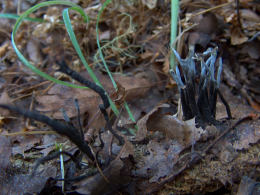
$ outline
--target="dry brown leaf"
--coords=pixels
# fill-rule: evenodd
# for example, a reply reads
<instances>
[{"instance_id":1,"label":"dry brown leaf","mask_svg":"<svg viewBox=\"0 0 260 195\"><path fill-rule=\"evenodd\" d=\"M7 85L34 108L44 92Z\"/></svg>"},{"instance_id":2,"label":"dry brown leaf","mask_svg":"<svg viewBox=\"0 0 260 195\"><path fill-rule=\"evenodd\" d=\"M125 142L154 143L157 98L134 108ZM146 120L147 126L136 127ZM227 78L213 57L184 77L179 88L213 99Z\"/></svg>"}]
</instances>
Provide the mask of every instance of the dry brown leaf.
<instances>
[{"instance_id":1,"label":"dry brown leaf","mask_svg":"<svg viewBox=\"0 0 260 195\"><path fill-rule=\"evenodd\" d=\"M244 23L245 22L250 22L256 24L254 23L259 23L260 21L260 16L256 14L253 10L247 9L240 9L241 18L244 20L247 20L242 22Z\"/></svg>"},{"instance_id":2,"label":"dry brown leaf","mask_svg":"<svg viewBox=\"0 0 260 195\"><path fill-rule=\"evenodd\" d=\"M237 127L236 131L238 139L233 142L233 148L236 150L240 150L247 149L253 144L257 143L260 139L260 122L258 121L256 121L252 123L246 123L242 124L238 127Z\"/></svg>"},{"instance_id":3,"label":"dry brown leaf","mask_svg":"<svg viewBox=\"0 0 260 195\"><path fill-rule=\"evenodd\" d=\"M241 52L246 53L253 59L259 59L260 57L260 41L256 40L255 41L249 42L242 46L244 47L242 48Z\"/></svg>"},{"instance_id":4,"label":"dry brown leaf","mask_svg":"<svg viewBox=\"0 0 260 195\"><path fill-rule=\"evenodd\" d=\"M244 195L253 194L251 195L255 194L256 195L260 193L260 189L258 188L257 187L257 182L250 178L246 176L245 176L243 177L242 177L239 187L238 191L236 195Z\"/></svg>"},{"instance_id":5,"label":"dry brown leaf","mask_svg":"<svg viewBox=\"0 0 260 195\"><path fill-rule=\"evenodd\" d=\"M7 92L5 91L3 91L0 97L0 103L3 104L11 104L12 102L12 101ZM5 109L1 109L0 107L0 115L5 116L9 115L11 113L7 110Z\"/></svg>"},{"instance_id":6,"label":"dry brown leaf","mask_svg":"<svg viewBox=\"0 0 260 195\"><path fill-rule=\"evenodd\" d=\"M49 153L55 149L54 144L55 146L55 142L57 142L57 136L55 135L50 135L46 134L48 135L44 135L42 139L42 144L41 144L38 146L33 147L41 152L40 153L44 154L43 155L43 156L47 156Z\"/></svg>"},{"instance_id":7,"label":"dry brown leaf","mask_svg":"<svg viewBox=\"0 0 260 195\"><path fill-rule=\"evenodd\" d=\"M6 43L0 47L0 57L2 57L7 53L9 45L8 41L7 43Z\"/></svg>"},{"instance_id":8,"label":"dry brown leaf","mask_svg":"<svg viewBox=\"0 0 260 195\"><path fill-rule=\"evenodd\" d=\"M154 56L154 53L150 51L145 51L144 53L140 54L140 58L144 60L146 60L148 57L148 59Z\"/></svg>"},{"instance_id":9,"label":"dry brown leaf","mask_svg":"<svg viewBox=\"0 0 260 195\"><path fill-rule=\"evenodd\" d=\"M148 7L150 9L154 9L155 8L157 4L157 0L142 0L142 3Z\"/></svg>"},{"instance_id":10,"label":"dry brown leaf","mask_svg":"<svg viewBox=\"0 0 260 195\"><path fill-rule=\"evenodd\" d=\"M248 39L248 37L246 37L239 27L233 27L235 28L231 29L231 44L234 45L239 45L246 42Z\"/></svg>"},{"instance_id":11,"label":"dry brown leaf","mask_svg":"<svg viewBox=\"0 0 260 195\"><path fill-rule=\"evenodd\" d=\"M249 102L252 107L253 108L257 111L260 112L260 103L259 103L256 101L252 100L252 97L251 99L250 97Z\"/></svg>"},{"instance_id":12,"label":"dry brown leaf","mask_svg":"<svg viewBox=\"0 0 260 195\"><path fill-rule=\"evenodd\" d=\"M42 57L41 53L40 52L40 47L39 43L35 40L32 39L28 41L26 47L27 52L29 56L30 61L32 61L34 63L41 63L43 58Z\"/></svg>"},{"instance_id":13,"label":"dry brown leaf","mask_svg":"<svg viewBox=\"0 0 260 195\"><path fill-rule=\"evenodd\" d=\"M169 52L165 58L163 66L163 69L162 69L165 74L169 74L170 66L170 64L169 57L171 53ZM169 81L172 82L172 80Z\"/></svg>"},{"instance_id":14,"label":"dry brown leaf","mask_svg":"<svg viewBox=\"0 0 260 195\"><path fill-rule=\"evenodd\" d=\"M198 20L198 25L195 27L194 32L190 33L189 36L189 45L193 45L197 44L202 46L203 48L207 48L206 47L211 40L219 30L218 27L219 29L218 21L214 13L207 13L202 16L196 16L198 17L194 18L194 21Z\"/></svg>"},{"instance_id":15,"label":"dry brown leaf","mask_svg":"<svg viewBox=\"0 0 260 195\"><path fill-rule=\"evenodd\" d=\"M179 154L181 151L197 141L202 138L207 139L208 135L209 135L208 130L204 130L200 128L195 128L195 119L183 122L176 117L168 114L162 110L171 107L167 104L163 104L156 107L150 112L137 122L138 129L136 137L136 140L140 141L144 139L148 134L148 132L154 134L153 139L148 142L150 143L139 150L143 151L138 158L138 154L136 157L138 159L137 164L137 169L132 173L136 176L144 177L149 178L149 182L159 182L161 178L169 176L172 172L175 164L179 158Z\"/></svg>"},{"instance_id":16,"label":"dry brown leaf","mask_svg":"<svg viewBox=\"0 0 260 195\"><path fill-rule=\"evenodd\" d=\"M126 101L131 101L138 98L144 97L152 85L150 81L146 79L146 73L144 72L140 73L139 73L133 76L127 76L119 75L115 75L114 78L118 84L119 83L124 88L125 88L126 97ZM111 83L110 81L107 83ZM106 87L109 88L109 87L110 86ZM112 88L111 86L110 88Z\"/></svg>"},{"instance_id":17,"label":"dry brown leaf","mask_svg":"<svg viewBox=\"0 0 260 195\"><path fill-rule=\"evenodd\" d=\"M118 89L116 92L111 95L110 94L110 98L114 101L115 104L119 106L123 104L122 103L125 101L126 95L125 88L123 87L122 86L120 83L116 82Z\"/></svg>"},{"instance_id":18,"label":"dry brown leaf","mask_svg":"<svg viewBox=\"0 0 260 195\"><path fill-rule=\"evenodd\" d=\"M41 136L27 135L25 136L16 136L15 141L16 142L20 144L16 146L13 146L12 151L12 155L20 154L21 155L25 157L32 157L29 155L35 155L31 153L25 153L25 151L27 151L33 148L41 143Z\"/></svg>"},{"instance_id":19,"label":"dry brown leaf","mask_svg":"<svg viewBox=\"0 0 260 195\"><path fill-rule=\"evenodd\" d=\"M125 143L123 147L121 152L120 153L120 158L128 158L131 154L133 157L134 153L134 147L132 143L125 139Z\"/></svg>"},{"instance_id":20,"label":"dry brown leaf","mask_svg":"<svg viewBox=\"0 0 260 195\"><path fill-rule=\"evenodd\" d=\"M38 192L43 188L44 184L48 177L55 177L57 171L55 167L47 165L44 166L44 170L41 173L41 175L38 175L33 178L32 179L28 173L28 175L20 173L19 172L18 170L20 170L17 166L15 169L11 169L13 165L10 160L11 155L15 156L14 155L14 146L12 149L11 144L11 142L8 137L0 136L0 183L1 193L4 194L22 194L26 192L34 193ZM26 140L26 142L24 142L24 147L31 148L32 145L27 147L26 144L30 141L31 141L32 136L31 138ZM24 154L24 152L23 152L19 154ZM23 172L26 170L21 170Z\"/></svg>"},{"instance_id":21,"label":"dry brown leaf","mask_svg":"<svg viewBox=\"0 0 260 195\"><path fill-rule=\"evenodd\" d=\"M259 120L254 120L256 121L251 121L240 124L232 135L232 140L228 139L226 140L226 144L222 143L222 145L231 145L234 150L238 150L247 149L253 144L257 143L260 139L260 124ZM253 108L249 106L242 104L241 103L241 99L235 96L233 96L231 92L226 87L222 86L221 89L222 93L226 99L229 104L231 110L232 116L236 120L238 120L242 118L255 112ZM227 117L225 106L222 103L218 102L217 107L216 118L218 119L222 119Z\"/></svg>"},{"instance_id":22,"label":"dry brown leaf","mask_svg":"<svg viewBox=\"0 0 260 195\"><path fill-rule=\"evenodd\" d=\"M33 178L28 174L18 174L20 173L10 174L6 175L0 183L1 193L4 194L38 194L44 186L47 179L51 177L55 177L57 173L57 168L54 167L46 164L43 170L39 175L35 175ZM10 172L15 172L15 170L10 170Z\"/></svg>"},{"instance_id":23,"label":"dry brown leaf","mask_svg":"<svg viewBox=\"0 0 260 195\"><path fill-rule=\"evenodd\" d=\"M10 162L9 158L11 157L12 148L11 147L11 143L9 138L5 136L0 136L0 178L2 177L2 173L6 171L5 169L9 166Z\"/></svg>"},{"instance_id":24,"label":"dry brown leaf","mask_svg":"<svg viewBox=\"0 0 260 195\"><path fill-rule=\"evenodd\" d=\"M79 106L82 114L88 112L91 117L98 111L98 106L101 102L99 95L93 91L88 89L77 89L59 85L55 85L48 91L47 95L37 96L36 99L41 105L37 107L37 111L50 112L53 117L57 119L62 119L63 116L60 110L62 107L67 113L70 118L76 116L77 112L75 112L74 99L77 98L79 102ZM138 78L138 76L121 76L117 75L114 77L117 83L120 83L121 88L124 89L126 94L126 100L132 100L136 98L141 97L145 95L149 88L149 82L144 78ZM112 85L108 78L103 77L100 79L107 91L113 91ZM118 94L122 96L125 96L124 94ZM118 97L119 99L124 97Z\"/></svg>"},{"instance_id":25,"label":"dry brown leaf","mask_svg":"<svg viewBox=\"0 0 260 195\"><path fill-rule=\"evenodd\" d=\"M189 45L196 45L196 44L200 45L204 48L206 48L207 44L210 42L211 38L208 34L200 32L193 32L189 34Z\"/></svg>"},{"instance_id":26,"label":"dry brown leaf","mask_svg":"<svg viewBox=\"0 0 260 195\"><path fill-rule=\"evenodd\" d=\"M79 104L82 114L86 112L87 111L92 114L96 112L98 108L99 102L99 96L94 91L87 89L78 89L72 88L65 86L59 85L55 85L49 90L47 95L39 96L36 97L36 101L40 103L41 106L38 106L37 109L38 111L47 112L52 112L52 116L57 119L62 119L63 117L62 113L61 112L61 108L63 108L66 112L69 118L74 117L75 117L77 113L75 109L76 109L74 105L74 100L75 98L79 100Z\"/></svg>"},{"instance_id":27,"label":"dry brown leaf","mask_svg":"<svg viewBox=\"0 0 260 195\"><path fill-rule=\"evenodd\" d=\"M100 32L99 39L100 41L105 40L109 40L111 36L111 34L110 30L106 30L108 31L105 31L101 33Z\"/></svg>"},{"instance_id":28,"label":"dry brown leaf","mask_svg":"<svg viewBox=\"0 0 260 195\"><path fill-rule=\"evenodd\" d=\"M192 119L187 121L183 121L179 119L175 116L167 115L163 115L159 114L155 117L156 113L150 117L147 122L147 128L151 131L159 131L164 133L169 139L173 139L178 141L181 145L185 147L191 144L193 140L194 141L197 141L202 135L206 133L206 131L201 128L196 128L195 125L195 119Z\"/></svg>"},{"instance_id":29,"label":"dry brown leaf","mask_svg":"<svg viewBox=\"0 0 260 195\"><path fill-rule=\"evenodd\" d=\"M196 128L195 125L195 119L192 119L187 121L183 121L177 118L176 116L172 115L162 114L161 109L170 107L170 106L166 104L161 104L163 105L159 105L137 122L138 129L137 133L136 138L137 141L143 140L146 136L148 131L152 131L153 132L158 131L163 133L167 138L176 140L176 141L184 147L188 146L193 142L191 141L196 141L203 137L207 137L208 135L207 131L206 131L201 128Z\"/></svg>"},{"instance_id":30,"label":"dry brown leaf","mask_svg":"<svg viewBox=\"0 0 260 195\"><path fill-rule=\"evenodd\" d=\"M120 159L115 159L117 160L113 160L107 168L102 171L105 176L109 181L109 183L106 182L108 181L105 181L104 177L99 174L97 174L94 176L81 181L77 184L78 187L76 191L83 194L91 194L95 195L104 194L110 192L115 192L121 185L125 185L129 183L129 181L130 177L124 174L125 175L122 174L124 170L128 169L126 168L132 169L129 167L124 167L124 163L125 162Z\"/></svg>"},{"instance_id":31,"label":"dry brown leaf","mask_svg":"<svg viewBox=\"0 0 260 195\"><path fill-rule=\"evenodd\" d=\"M228 85L233 87L238 88L241 86L239 82L237 80L235 75L230 69L227 65L224 64L223 72L223 76Z\"/></svg>"},{"instance_id":32,"label":"dry brown leaf","mask_svg":"<svg viewBox=\"0 0 260 195\"><path fill-rule=\"evenodd\" d=\"M138 131L137 132L135 139L138 141L140 141L144 139L147 135L147 126L146 124L150 116L160 108L163 107L168 107L170 106L166 104L162 104L162 105L156 107L147 114L137 122Z\"/></svg>"},{"instance_id":33,"label":"dry brown leaf","mask_svg":"<svg viewBox=\"0 0 260 195\"><path fill-rule=\"evenodd\" d=\"M218 28L219 24L217 23L219 23L217 18L215 14L211 12L207 12L209 13L205 13L202 17L201 19L199 16L196 16L200 18L198 26L195 27L195 31L196 31L207 34L211 36L216 33L219 29Z\"/></svg>"},{"instance_id":34,"label":"dry brown leaf","mask_svg":"<svg viewBox=\"0 0 260 195\"><path fill-rule=\"evenodd\" d=\"M135 171L133 171L133 174L140 177L149 178L149 182L159 182L161 178L165 177L171 174L173 168L179 157L179 153L184 149L180 144L173 140L164 140L160 142L155 141L151 140L147 146L147 152L138 159L136 166L137 167Z\"/></svg>"}]
</instances>

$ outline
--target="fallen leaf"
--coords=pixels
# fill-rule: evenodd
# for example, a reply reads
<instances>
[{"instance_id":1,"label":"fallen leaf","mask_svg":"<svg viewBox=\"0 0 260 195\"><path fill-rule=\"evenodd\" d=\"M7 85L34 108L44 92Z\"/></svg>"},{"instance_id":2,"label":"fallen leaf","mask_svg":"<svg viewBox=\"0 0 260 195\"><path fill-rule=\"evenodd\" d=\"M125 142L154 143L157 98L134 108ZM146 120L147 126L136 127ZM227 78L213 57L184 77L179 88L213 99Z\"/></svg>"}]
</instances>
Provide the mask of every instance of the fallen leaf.
<instances>
[{"instance_id":1,"label":"fallen leaf","mask_svg":"<svg viewBox=\"0 0 260 195\"><path fill-rule=\"evenodd\" d=\"M145 96L148 91L152 86L151 82L146 78L146 73L144 72L142 72L131 76L115 75L114 78L118 84L119 83L125 89L126 97L126 101L132 101L135 99L140 98ZM112 87L107 86L107 89L112 88ZM107 82L110 83L110 81Z\"/></svg>"},{"instance_id":2,"label":"fallen leaf","mask_svg":"<svg viewBox=\"0 0 260 195\"><path fill-rule=\"evenodd\" d=\"M11 147L11 143L9 138L5 136L0 136L0 177L2 177L2 173L6 171L5 169L9 166L11 154L12 149Z\"/></svg>"},{"instance_id":3,"label":"fallen leaf","mask_svg":"<svg viewBox=\"0 0 260 195\"><path fill-rule=\"evenodd\" d=\"M246 53L253 59L259 59L260 55L260 41L256 40L255 41L249 42L244 44L242 49L241 52Z\"/></svg>"},{"instance_id":4,"label":"fallen leaf","mask_svg":"<svg viewBox=\"0 0 260 195\"><path fill-rule=\"evenodd\" d=\"M101 33L100 32L99 39L100 41L105 40L109 40L111 36L110 30L106 30L108 31L105 31Z\"/></svg>"},{"instance_id":5,"label":"fallen leaf","mask_svg":"<svg viewBox=\"0 0 260 195\"><path fill-rule=\"evenodd\" d=\"M189 145L194 141L196 141L203 137L207 136L208 135L207 131L206 131L201 128L196 128L195 125L195 119L187 120L188 121L183 121L179 119L174 115L164 114L162 113L162 109L169 108L170 106L166 104L163 104L156 107L150 112L142 118L137 122L138 129L137 134L135 140L139 141L143 140L147 135L148 131L153 132L158 131L163 133L167 138L176 140L176 141L184 147L188 146Z\"/></svg>"},{"instance_id":6,"label":"fallen leaf","mask_svg":"<svg viewBox=\"0 0 260 195\"><path fill-rule=\"evenodd\" d=\"M132 172L134 176L149 178L149 182L159 182L160 178L162 178L167 176L172 173L171 172L179 156L178 154L183 150L183 147L177 142L173 140L169 140L167 141L165 140L161 142L158 142L151 140L147 146L147 153L146 151L144 155L141 155L141 157L138 161L136 165L137 169Z\"/></svg>"},{"instance_id":7,"label":"fallen leaf","mask_svg":"<svg viewBox=\"0 0 260 195\"><path fill-rule=\"evenodd\" d=\"M163 66L163 69L162 69L165 74L168 74L170 69L170 62L169 57L171 53L169 52L165 58ZM172 78L170 81L171 83L175 81L173 79Z\"/></svg>"},{"instance_id":8,"label":"fallen leaf","mask_svg":"<svg viewBox=\"0 0 260 195\"><path fill-rule=\"evenodd\" d=\"M20 144L16 145L18 146L13 146L12 149L12 155L20 154L21 155L24 157L28 157L32 154L30 152L28 153L24 153L27 151L33 148L37 145L41 143L41 136L27 135L25 136L16 136L14 141Z\"/></svg>"},{"instance_id":9,"label":"fallen leaf","mask_svg":"<svg viewBox=\"0 0 260 195\"><path fill-rule=\"evenodd\" d=\"M28 41L26 47L27 52L29 56L29 59L34 63L41 63L42 61L42 56L40 52L40 47L39 43L35 40L32 39Z\"/></svg>"},{"instance_id":10,"label":"fallen leaf","mask_svg":"<svg viewBox=\"0 0 260 195\"><path fill-rule=\"evenodd\" d=\"M246 176L243 176L239 185L238 191L236 195L242 195L253 194L251 195L255 194L256 195L260 193L260 191L259 187L257 188L257 182L250 178ZM258 185L259 186L259 183Z\"/></svg>"},{"instance_id":11,"label":"fallen leaf","mask_svg":"<svg viewBox=\"0 0 260 195\"><path fill-rule=\"evenodd\" d=\"M110 94L110 98L114 101L115 104L119 106L123 104L122 103L125 101L126 95L125 88L123 87L122 86L120 83L116 82L117 86L118 86L118 90L114 93L111 95Z\"/></svg>"},{"instance_id":12,"label":"fallen leaf","mask_svg":"<svg viewBox=\"0 0 260 195\"><path fill-rule=\"evenodd\" d=\"M11 104L12 102L12 101L7 92L5 91L3 91L0 98L0 103L3 104ZM0 115L5 116L9 115L10 113L8 110L0 108Z\"/></svg>"},{"instance_id":13,"label":"fallen leaf","mask_svg":"<svg viewBox=\"0 0 260 195\"><path fill-rule=\"evenodd\" d=\"M57 142L57 136L55 135L50 135L46 134L48 135L44 135L42 139L42 144L38 146L33 147L41 152L40 153L44 154L43 155L43 156L47 156L49 153L55 149L54 144L55 146L55 142Z\"/></svg>"},{"instance_id":14,"label":"fallen leaf","mask_svg":"<svg viewBox=\"0 0 260 195\"><path fill-rule=\"evenodd\" d=\"M65 110L69 118L73 118L77 115L74 104L74 99L77 98L79 103L81 114L88 112L89 116L94 116L97 111L99 110L98 106L101 102L99 95L93 91L89 89L77 89L59 85L55 85L48 91L47 95L37 96L36 101L41 105L37 106L37 111L48 112L53 117L57 119L63 119L63 115L61 111L61 107ZM115 75L115 79L117 83L120 83L121 89L125 91L124 94L117 94L122 97L117 97L116 101L121 101L124 96L126 100L133 100L136 98L144 96L149 89L150 85L147 79L143 78L142 75L131 76L133 77L127 76ZM108 78L101 75L99 75L101 82L108 91L114 91L111 83ZM104 123L100 122L103 118L98 118L94 121L99 121L101 126Z\"/></svg>"},{"instance_id":15,"label":"fallen leaf","mask_svg":"<svg viewBox=\"0 0 260 195\"><path fill-rule=\"evenodd\" d=\"M61 85L55 85L48 91L47 95L37 96L35 100L41 104L37 108L37 110L43 112L52 112L51 116L57 119L63 119L63 115L61 111L62 107L66 112L69 118L75 117L77 114L76 109L74 103L74 99L78 99L79 105L81 111L81 115L87 111L91 113L92 114L97 111L99 103L99 96L94 91L87 89L76 89Z\"/></svg>"},{"instance_id":16,"label":"fallen leaf","mask_svg":"<svg viewBox=\"0 0 260 195\"><path fill-rule=\"evenodd\" d=\"M111 162L109 166L105 169L103 171L104 176L109 180L109 184L104 178L104 177L99 174L99 173L92 177L90 177L82 181L78 182L77 186L78 186L77 192L79 193L86 194L91 194L96 195L115 192L118 189L123 186L128 184L130 181L130 177L126 175L121 174L124 168L125 169L126 169L122 160L118 159L116 159Z\"/></svg>"},{"instance_id":17,"label":"fallen leaf","mask_svg":"<svg viewBox=\"0 0 260 195\"><path fill-rule=\"evenodd\" d=\"M256 101L252 100L252 98L248 99L250 104L252 107L253 108L257 111L260 112L260 103L259 103Z\"/></svg>"},{"instance_id":18,"label":"fallen leaf","mask_svg":"<svg viewBox=\"0 0 260 195\"><path fill-rule=\"evenodd\" d=\"M142 0L142 3L148 7L150 9L154 9L155 8L157 4L157 0Z\"/></svg>"},{"instance_id":19,"label":"fallen leaf","mask_svg":"<svg viewBox=\"0 0 260 195\"><path fill-rule=\"evenodd\" d=\"M26 175L24 174L10 173L6 175L6 177L0 180L1 193L4 194L24 194L28 193L30 194L39 193L42 188L43 188L46 181L49 177L55 177L57 172L56 168L52 167L51 167L47 165L43 171L40 175L35 175L32 179L30 175L31 174Z\"/></svg>"},{"instance_id":20,"label":"fallen leaf","mask_svg":"<svg viewBox=\"0 0 260 195\"><path fill-rule=\"evenodd\" d=\"M204 130L201 128L196 128L194 118L190 120L185 121L179 120L176 116L172 114L167 112L167 110L170 106L166 104L161 104L155 108L138 121L137 125L138 129L136 137L136 140L140 141L147 137L150 139L148 146L142 146L141 153L140 155L136 157L138 159L137 164L137 169L132 173L136 176L144 178L149 178L149 183L158 182L163 178L169 176L173 171L175 163L178 161L180 152L186 148L194 144L199 140L203 139L205 141L208 137L217 132L216 128L210 126Z\"/></svg>"},{"instance_id":21,"label":"fallen leaf","mask_svg":"<svg viewBox=\"0 0 260 195\"><path fill-rule=\"evenodd\" d=\"M241 85L237 80L235 75L230 69L227 65L224 64L223 67L224 67L223 70L223 75L224 79L227 83L228 85L232 87L239 88L241 87Z\"/></svg>"},{"instance_id":22,"label":"fallen leaf","mask_svg":"<svg viewBox=\"0 0 260 195\"><path fill-rule=\"evenodd\" d=\"M210 13L207 13L202 16L198 16L193 19L193 21L198 23L199 24L195 27L194 32L189 33L189 41L188 39L189 45L196 45L196 44L200 45L204 48L206 48L206 47L210 41L214 38L218 30L219 32L218 25L219 27L218 22L216 15L214 13L208 12Z\"/></svg>"},{"instance_id":23,"label":"fallen leaf","mask_svg":"<svg viewBox=\"0 0 260 195\"><path fill-rule=\"evenodd\" d=\"M160 108L162 107L162 108L166 107L167 108L170 106L166 104L162 104L162 105L156 107L143 117L137 122L138 131L137 132L135 139L136 141L140 141L144 139L147 135L147 126L146 124L150 116Z\"/></svg>"},{"instance_id":24,"label":"fallen leaf","mask_svg":"<svg viewBox=\"0 0 260 195\"><path fill-rule=\"evenodd\" d=\"M239 27L233 27L231 30L231 44L234 45L241 45L241 44L246 42L248 39L248 37L244 35L244 34Z\"/></svg>"},{"instance_id":25,"label":"fallen leaf","mask_svg":"<svg viewBox=\"0 0 260 195\"><path fill-rule=\"evenodd\" d=\"M150 89L146 96L135 99L133 101L129 101L129 107L136 121L138 121L141 117L150 112L153 108L153 106L158 105L162 100L163 99L161 95L156 88L151 90ZM117 126L120 127L127 128L131 128L135 129L136 122L133 122L129 117L128 113L124 110L123 111L119 118ZM170 107L169 109L173 110L172 113L175 113L176 111L174 107Z\"/></svg>"},{"instance_id":26,"label":"fallen leaf","mask_svg":"<svg viewBox=\"0 0 260 195\"><path fill-rule=\"evenodd\" d=\"M181 121L183 120L178 119L178 117L170 115L164 115L155 113L148 119L147 124L147 128L151 131L158 131L163 132L166 136L167 138L177 140L181 145L185 147L191 144L193 140L195 141L199 139L201 135L206 133L206 131L201 128L196 128L195 125L195 120L194 118L190 120L186 121Z\"/></svg>"},{"instance_id":27,"label":"fallen leaf","mask_svg":"<svg viewBox=\"0 0 260 195\"><path fill-rule=\"evenodd\" d=\"M1 59L5 54L6 56L6 54L8 50L9 44L7 41L5 44L0 47L0 55Z\"/></svg>"},{"instance_id":28,"label":"fallen leaf","mask_svg":"<svg viewBox=\"0 0 260 195\"><path fill-rule=\"evenodd\" d=\"M257 143L260 139L260 124L259 119L258 121L254 121L252 124L251 122L242 124L241 125L237 127L236 132L238 139L234 141L233 146L234 149L239 150L247 149L253 144Z\"/></svg>"}]
</instances>

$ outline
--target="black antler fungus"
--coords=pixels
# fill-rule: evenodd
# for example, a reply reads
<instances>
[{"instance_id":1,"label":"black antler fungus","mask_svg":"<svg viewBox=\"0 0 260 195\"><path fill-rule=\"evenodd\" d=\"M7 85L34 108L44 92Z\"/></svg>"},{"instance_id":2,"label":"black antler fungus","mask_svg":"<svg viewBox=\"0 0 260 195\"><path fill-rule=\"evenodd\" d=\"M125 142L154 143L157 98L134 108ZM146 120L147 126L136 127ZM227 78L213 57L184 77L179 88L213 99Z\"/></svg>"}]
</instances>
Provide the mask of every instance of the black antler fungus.
<instances>
[{"instance_id":1,"label":"black antler fungus","mask_svg":"<svg viewBox=\"0 0 260 195\"><path fill-rule=\"evenodd\" d=\"M110 105L108 97L104 89L98 85L92 82L87 80L84 78L79 74L73 70L69 68L65 62L66 61L61 61L63 62L57 62L60 68L59 71L60 71L66 74L72 78L80 83L81 83L98 93L101 98L103 102L103 104L99 105L99 108L105 119L107 124L106 123L106 128L112 133L119 142L120 145L123 145L124 141L123 137L122 137L116 133L113 129L111 124L110 123L108 115L106 110Z\"/></svg>"},{"instance_id":2,"label":"black antler fungus","mask_svg":"<svg viewBox=\"0 0 260 195\"><path fill-rule=\"evenodd\" d=\"M69 124L63 123L54 119L52 119L35 111L31 111L27 110L14 106L10 105L6 105L0 104L0 107L6 109L11 110L9 111L15 112L26 117L30 118L48 125L49 126L59 134L67 137L76 145L77 145L80 150L84 153L93 161L95 159L87 142L82 138L81 137L80 133L76 128Z\"/></svg>"},{"instance_id":3,"label":"black antler fungus","mask_svg":"<svg viewBox=\"0 0 260 195\"><path fill-rule=\"evenodd\" d=\"M219 65L217 73L217 79L215 79L215 65L217 57L217 47L213 49L211 47L207 50L201 55L197 55L194 51L194 47L191 47L189 51L188 57L186 59L182 59L177 52L173 48L173 51L178 61L179 61L180 67L176 66L175 71L171 70L170 72L174 80L176 81L180 95L183 113L184 121L195 117L197 125L203 127L208 124L218 124L215 118L216 112L217 95L219 95L221 100L226 107L227 113L229 118L231 118L231 113L228 105L224 98L221 94L219 90L221 74L222 70L222 59L220 58L218 62ZM200 62L200 73L196 75L195 60ZM199 75L199 83L197 86L196 81L197 75ZM207 58L206 63L203 59ZM181 77L180 68L182 71L182 75Z\"/></svg>"},{"instance_id":4,"label":"black antler fungus","mask_svg":"<svg viewBox=\"0 0 260 195\"><path fill-rule=\"evenodd\" d=\"M48 125L59 134L64 135L70 139L73 143L77 145L80 150L84 153L93 161L95 160L87 141L84 140L82 129L78 130L71 124L68 117L67 117L65 112L63 112L64 118L67 123L63 123L56 120L50 118L37 112L27 110L10 105L0 104L0 107L17 113L24 116L38 121L44 123ZM111 124L106 110L110 105L108 97L104 89L98 85L92 82L85 79L79 74L73 70L68 67L66 63L63 61L58 64L60 68L60 71L66 74L75 80L81 83L98 93L102 100L104 104L99 105L99 108L104 117L106 121L106 128L114 135L116 139L118 139L120 145L124 144L124 139L114 131ZM78 114L78 120L79 118L79 109L77 99L75 103ZM79 119L79 126L81 126Z\"/></svg>"}]
</instances>

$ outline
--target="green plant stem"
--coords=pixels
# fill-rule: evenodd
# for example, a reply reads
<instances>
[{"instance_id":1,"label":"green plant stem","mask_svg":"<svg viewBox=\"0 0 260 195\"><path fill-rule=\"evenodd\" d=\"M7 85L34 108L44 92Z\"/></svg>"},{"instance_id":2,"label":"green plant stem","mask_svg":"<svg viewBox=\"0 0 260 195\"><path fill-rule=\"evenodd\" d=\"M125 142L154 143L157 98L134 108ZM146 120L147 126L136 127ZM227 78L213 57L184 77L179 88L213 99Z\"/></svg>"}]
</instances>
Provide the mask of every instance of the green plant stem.
<instances>
[{"instance_id":1,"label":"green plant stem","mask_svg":"<svg viewBox=\"0 0 260 195\"><path fill-rule=\"evenodd\" d=\"M17 20L20 16L16 14L6 13L0 13L0 18L13 19ZM25 17L24 20L26 20L34 22L45 22L43 19L39 18L37 18Z\"/></svg>"},{"instance_id":2,"label":"green plant stem","mask_svg":"<svg viewBox=\"0 0 260 195\"><path fill-rule=\"evenodd\" d=\"M65 5L73 7L77 7L80 8L79 6L73 3L66 1L46 1L48 2L43 2L36 5L32 7L27 10L22 14L20 16L17 20L14 26L11 38L12 45L18 57L22 62L22 63L33 71L33 72L46 79L54 82L58 84L64 85L70 87L86 89L86 87L62 81L55 78L41 71L41 70L37 68L26 59L17 47L15 41L15 36L23 20L27 18L29 16L28 15L41 8L44 7L52 5Z\"/></svg>"},{"instance_id":3,"label":"green plant stem","mask_svg":"<svg viewBox=\"0 0 260 195\"><path fill-rule=\"evenodd\" d=\"M81 50L77 40L74 32L72 26L69 15L69 10L72 9L79 12L82 9L75 9L75 7L70 7L72 8L68 8L63 11L63 18L67 32L68 32L70 39L78 55L84 66L88 72L90 76L96 84L103 88L102 84L100 82L96 76L93 71L88 64ZM111 108L116 115L120 114L116 106L112 100L111 100L109 96L108 96Z\"/></svg>"},{"instance_id":4,"label":"green plant stem","mask_svg":"<svg viewBox=\"0 0 260 195\"><path fill-rule=\"evenodd\" d=\"M170 47L176 48L175 47L175 45L173 45L175 41L177 33L178 20L179 6L179 0L171 0L171 28ZM173 53L171 51L170 60L170 67L171 69L175 69L175 57Z\"/></svg>"},{"instance_id":5,"label":"green plant stem","mask_svg":"<svg viewBox=\"0 0 260 195\"><path fill-rule=\"evenodd\" d=\"M106 0L102 6L98 14L97 18L96 27L96 31L97 43L100 57L107 72L113 85L116 91L118 89L117 85L108 67L104 58L100 44L99 37L99 30L98 26L100 19L102 13L106 7L111 1L112 0ZM130 118L133 122L136 122L130 109L127 103L128 102L124 102L124 104L126 111L127 111ZM119 113L119 112L115 114L118 115Z\"/></svg>"},{"instance_id":6,"label":"green plant stem","mask_svg":"<svg viewBox=\"0 0 260 195\"><path fill-rule=\"evenodd\" d=\"M118 90L117 84L116 83L108 67L104 58L103 53L101 50L101 48L99 38L99 30L98 26L100 19L101 15L105 8L111 1L112 0L106 0L104 4L102 6L98 14L97 18L96 27L96 31L97 43L100 57L107 72L109 76L114 88L117 90Z\"/></svg>"}]
</instances>

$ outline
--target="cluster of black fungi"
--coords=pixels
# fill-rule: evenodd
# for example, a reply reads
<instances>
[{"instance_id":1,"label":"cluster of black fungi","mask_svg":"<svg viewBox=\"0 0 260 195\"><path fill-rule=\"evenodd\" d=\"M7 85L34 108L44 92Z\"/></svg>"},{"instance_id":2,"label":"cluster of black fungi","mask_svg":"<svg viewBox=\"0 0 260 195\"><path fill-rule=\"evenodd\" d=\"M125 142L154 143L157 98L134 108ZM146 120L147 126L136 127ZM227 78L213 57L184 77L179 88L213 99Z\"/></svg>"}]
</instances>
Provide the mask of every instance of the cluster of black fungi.
<instances>
[{"instance_id":1,"label":"cluster of black fungi","mask_svg":"<svg viewBox=\"0 0 260 195\"><path fill-rule=\"evenodd\" d=\"M179 63L179 66L176 66L175 70L171 70L170 72L174 80L176 81L180 95L181 102L183 115L183 120L187 120L191 119L195 117L196 125L198 127L204 127L207 125L218 125L221 123L216 120L216 111L217 97L218 95L226 107L228 118L232 118L230 110L228 105L223 96L220 92L220 88L221 76L223 66L221 56L217 61L217 52L218 48L209 48L201 54L196 54L194 51L194 47L189 48L189 53L186 59L182 59L178 53L173 48L173 51ZM216 65L214 64L218 64L218 68L216 72Z\"/></svg>"}]
</instances>

